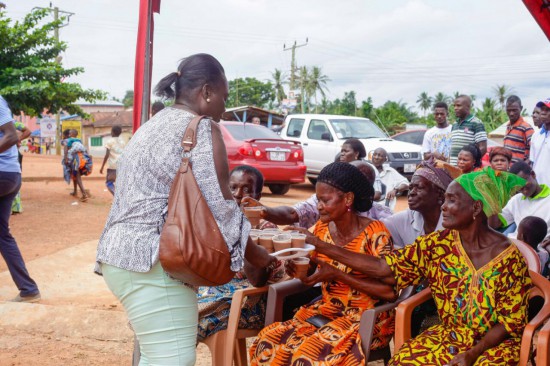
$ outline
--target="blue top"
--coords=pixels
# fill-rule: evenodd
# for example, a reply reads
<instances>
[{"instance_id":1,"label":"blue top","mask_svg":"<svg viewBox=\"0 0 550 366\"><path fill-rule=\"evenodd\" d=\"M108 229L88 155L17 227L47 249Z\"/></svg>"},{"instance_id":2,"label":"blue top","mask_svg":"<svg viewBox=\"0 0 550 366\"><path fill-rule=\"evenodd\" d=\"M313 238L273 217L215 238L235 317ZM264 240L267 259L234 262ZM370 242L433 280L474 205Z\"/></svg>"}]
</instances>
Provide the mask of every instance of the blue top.
<instances>
[{"instance_id":1,"label":"blue top","mask_svg":"<svg viewBox=\"0 0 550 366\"><path fill-rule=\"evenodd\" d=\"M2 153L0 153L0 172L14 172L19 173L21 172L19 163L18 158L17 146L14 145ZM14 123L11 111L7 103L4 98L0 95L0 126L10 123ZM4 135L1 131L0 134L0 139L2 139Z\"/></svg>"}]
</instances>

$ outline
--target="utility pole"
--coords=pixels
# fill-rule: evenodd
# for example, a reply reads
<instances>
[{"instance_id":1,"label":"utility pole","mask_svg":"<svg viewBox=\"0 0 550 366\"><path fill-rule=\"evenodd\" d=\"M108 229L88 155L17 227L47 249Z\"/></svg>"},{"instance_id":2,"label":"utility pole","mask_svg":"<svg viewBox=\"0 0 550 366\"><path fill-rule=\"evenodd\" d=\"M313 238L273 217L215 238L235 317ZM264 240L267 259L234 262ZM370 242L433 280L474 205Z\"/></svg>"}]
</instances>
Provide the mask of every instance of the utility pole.
<instances>
[{"instance_id":1,"label":"utility pole","mask_svg":"<svg viewBox=\"0 0 550 366\"><path fill-rule=\"evenodd\" d=\"M57 7L52 8L52 3L50 2L50 8L36 7L32 9L46 9L53 13L54 21L59 21L59 13L62 13L66 18L67 23L57 26L54 31L54 36L58 44L60 40L59 37L59 28L66 27L69 23L70 17L76 13L61 10ZM61 146L60 144L62 135L60 119L60 111L58 110L56 114L56 155L61 155ZM61 57L62 56L58 55L55 60L59 65L61 62Z\"/></svg>"},{"instance_id":2,"label":"utility pole","mask_svg":"<svg viewBox=\"0 0 550 366\"><path fill-rule=\"evenodd\" d=\"M290 90L294 90L295 86L295 74L296 70L295 53L296 48L301 48L299 47L307 46L308 42L308 38L306 38L306 42L304 44L298 45L297 44L295 40L294 44L290 47L288 48L287 49L285 44L282 51L286 51L291 50L292 52L291 68L290 85Z\"/></svg>"}]
</instances>

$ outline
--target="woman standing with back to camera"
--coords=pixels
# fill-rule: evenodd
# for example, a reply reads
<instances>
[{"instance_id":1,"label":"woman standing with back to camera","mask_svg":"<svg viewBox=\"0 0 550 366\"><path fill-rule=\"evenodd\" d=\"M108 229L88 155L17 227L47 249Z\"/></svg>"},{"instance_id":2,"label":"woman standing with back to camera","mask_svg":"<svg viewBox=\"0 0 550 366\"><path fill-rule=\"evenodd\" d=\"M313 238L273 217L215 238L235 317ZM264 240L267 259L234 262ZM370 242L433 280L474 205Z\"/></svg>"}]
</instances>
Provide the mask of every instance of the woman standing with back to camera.
<instances>
[{"instance_id":1,"label":"woman standing with back to camera","mask_svg":"<svg viewBox=\"0 0 550 366\"><path fill-rule=\"evenodd\" d=\"M164 272L159 261L159 242L167 211L169 192L183 155L182 141L185 128L196 115L212 116L202 119L197 129L197 144L190 154L193 174L231 253L231 270L240 271L248 258L253 266L266 268L276 260L259 246L247 245L250 226L232 197L228 183L229 173L225 146L217 123L225 109L228 87L223 67L214 57L206 54L197 54L182 60L176 71L163 78L155 88L155 94L165 98L175 98L175 104L161 111L153 117L154 123L146 123L136 132L119 159L117 170L117 186L112 207L103 234L99 240L96 271L102 273L109 288L122 303L138 339L141 353L140 365L193 365L195 361L195 350L197 335L197 296L194 288L170 277Z\"/></svg>"}]
</instances>

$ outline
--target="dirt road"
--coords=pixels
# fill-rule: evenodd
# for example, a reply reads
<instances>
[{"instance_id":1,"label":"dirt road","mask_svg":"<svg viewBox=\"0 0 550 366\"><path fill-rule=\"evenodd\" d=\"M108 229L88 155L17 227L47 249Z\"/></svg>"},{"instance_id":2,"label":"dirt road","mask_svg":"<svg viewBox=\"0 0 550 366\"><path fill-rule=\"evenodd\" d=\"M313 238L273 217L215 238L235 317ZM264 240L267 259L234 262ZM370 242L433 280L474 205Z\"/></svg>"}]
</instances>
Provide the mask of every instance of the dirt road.
<instances>
[{"instance_id":1,"label":"dirt road","mask_svg":"<svg viewBox=\"0 0 550 366\"><path fill-rule=\"evenodd\" d=\"M53 156L41 156L25 154L23 165L23 186L21 191L24 210L22 214L12 216L10 226L26 261L29 271L40 287L43 299L39 304L19 304L5 301L16 296L17 291L7 271L4 261L0 261L0 365L130 365L132 349L132 333L127 326L126 317L120 305L106 287L102 278L92 273L97 241L103 228L113 197L105 190L104 179L99 173L100 159L95 160L95 170L92 176L84 178L85 187L91 191L92 198L84 204L68 194L72 190L61 178L60 158ZM289 205L309 197L314 191L310 184L297 185L285 196L273 196L265 189L262 201L268 205ZM205 345L199 345L197 365L210 365L210 356Z\"/></svg>"}]
</instances>

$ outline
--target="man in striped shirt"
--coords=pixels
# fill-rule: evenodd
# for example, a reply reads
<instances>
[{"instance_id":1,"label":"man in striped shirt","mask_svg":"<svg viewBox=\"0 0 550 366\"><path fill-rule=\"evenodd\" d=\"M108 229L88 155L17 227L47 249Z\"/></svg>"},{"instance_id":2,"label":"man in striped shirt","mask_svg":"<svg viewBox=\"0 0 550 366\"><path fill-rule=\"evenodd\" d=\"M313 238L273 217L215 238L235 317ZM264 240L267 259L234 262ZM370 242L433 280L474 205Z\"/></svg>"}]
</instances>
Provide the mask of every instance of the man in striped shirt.
<instances>
[{"instance_id":1,"label":"man in striped shirt","mask_svg":"<svg viewBox=\"0 0 550 366\"><path fill-rule=\"evenodd\" d=\"M520 98L512 94L506 101L506 112L509 118L504 139L504 147L512 152L512 158L511 163L513 164L519 161L528 161L529 159L531 140L534 130L521 116L521 112L523 108Z\"/></svg>"},{"instance_id":2,"label":"man in striped shirt","mask_svg":"<svg viewBox=\"0 0 550 366\"><path fill-rule=\"evenodd\" d=\"M457 121L452 127L451 138L450 164L457 166L458 155L463 146L470 144L474 144L480 149L482 157L487 151L487 135L483 123L476 117L471 114L471 107L472 101L470 97L466 95L459 95L454 102L454 108Z\"/></svg>"}]
</instances>

